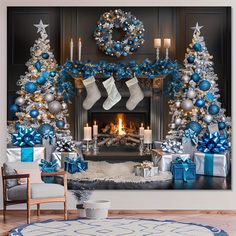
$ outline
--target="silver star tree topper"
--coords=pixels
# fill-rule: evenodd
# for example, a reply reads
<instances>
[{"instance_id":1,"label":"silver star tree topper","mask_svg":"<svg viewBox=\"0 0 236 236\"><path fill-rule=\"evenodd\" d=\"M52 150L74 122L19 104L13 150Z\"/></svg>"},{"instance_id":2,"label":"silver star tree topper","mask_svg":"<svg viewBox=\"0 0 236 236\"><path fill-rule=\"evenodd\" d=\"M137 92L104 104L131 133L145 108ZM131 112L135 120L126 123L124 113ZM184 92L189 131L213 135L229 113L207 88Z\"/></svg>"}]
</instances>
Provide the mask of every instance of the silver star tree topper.
<instances>
[{"instance_id":1,"label":"silver star tree topper","mask_svg":"<svg viewBox=\"0 0 236 236\"><path fill-rule=\"evenodd\" d=\"M37 33L40 33L38 32L46 34L46 32L45 28L48 27L48 24L43 24L43 22L41 18L39 24L34 24L34 25L37 29Z\"/></svg>"},{"instance_id":2,"label":"silver star tree topper","mask_svg":"<svg viewBox=\"0 0 236 236\"><path fill-rule=\"evenodd\" d=\"M194 30L194 34L199 33L200 35L200 29L204 27L203 26L199 26L198 22L197 22L195 27L191 27L192 30Z\"/></svg>"}]
</instances>

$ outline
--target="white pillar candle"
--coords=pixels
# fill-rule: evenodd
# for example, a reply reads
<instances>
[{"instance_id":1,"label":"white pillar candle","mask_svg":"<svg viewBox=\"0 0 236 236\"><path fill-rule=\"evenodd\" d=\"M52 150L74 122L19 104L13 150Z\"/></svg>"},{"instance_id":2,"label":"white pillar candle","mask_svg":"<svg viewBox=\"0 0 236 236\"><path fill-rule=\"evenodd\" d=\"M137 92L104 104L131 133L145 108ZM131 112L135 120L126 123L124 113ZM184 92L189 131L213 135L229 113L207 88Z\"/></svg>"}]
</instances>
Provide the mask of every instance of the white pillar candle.
<instances>
[{"instance_id":1,"label":"white pillar candle","mask_svg":"<svg viewBox=\"0 0 236 236\"><path fill-rule=\"evenodd\" d=\"M70 46L70 61L73 61L73 47L74 47L73 43L73 39L71 37Z\"/></svg>"},{"instance_id":2,"label":"white pillar candle","mask_svg":"<svg viewBox=\"0 0 236 236\"><path fill-rule=\"evenodd\" d=\"M159 38L155 38L154 41L154 48L160 48L161 46L161 39Z\"/></svg>"},{"instance_id":3,"label":"white pillar candle","mask_svg":"<svg viewBox=\"0 0 236 236\"><path fill-rule=\"evenodd\" d=\"M146 127L148 128L144 130L144 143L147 144L151 144L152 142L152 129L151 131L149 127Z\"/></svg>"},{"instance_id":4,"label":"white pillar candle","mask_svg":"<svg viewBox=\"0 0 236 236\"><path fill-rule=\"evenodd\" d=\"M139 128L139 135L142 136L144 135L144 126L142 122L141 125Z\"/></svg>"},{"instance_id":5,"label":"white pillar candle","mask_svg":"<svg viewBox=\"0 0 236 236\"><path fill-rule=\"evenodd\" d=\"M78 43L78 60L81 61L81 55L82 45L81 38L79 38Z\"/></svg>"},{"instance_id":6,"label":"white pillar candle","mask_svg":"<svg viewBox=\"0 0 236 236\"><path fill-rule=\"evenodd\" d=\"M166 38L165 40L164 38L164 48L170 48L171 46L171 39Z\"/></svg>"},{"instance_id":7,"label":"white pillar candle","mask_svg":"<svg viewBox=\"0 0 236 236\"><path fill-rule=\"evenodd\" d=\"M86 141L90 141L92 138L92 127L88 126L88 122L84 128L84 140Z\"/></svg>"},{"instance_id":8,"label":"white pillar candle","mask_svg":"<svg viewBox=\"0 0 236 236\"><path fill-rule=\"evenodd\" d=\"M98 135L98 124L97 126L96 121L94 121L93 130L93 137L94 137Z\"/></svg>"}]
</instances>

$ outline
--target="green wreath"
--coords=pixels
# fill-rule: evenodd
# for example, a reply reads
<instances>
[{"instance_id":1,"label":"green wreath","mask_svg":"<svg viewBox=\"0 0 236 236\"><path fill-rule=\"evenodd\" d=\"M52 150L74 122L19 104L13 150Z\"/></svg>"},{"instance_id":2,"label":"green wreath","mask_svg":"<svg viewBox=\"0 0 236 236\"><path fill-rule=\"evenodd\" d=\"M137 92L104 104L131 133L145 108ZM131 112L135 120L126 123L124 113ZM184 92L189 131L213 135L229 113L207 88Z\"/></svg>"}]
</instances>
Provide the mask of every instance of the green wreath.
<instances>
[{"instance_id":1,"label":"green wreath","mask_svg":"<svg viewBox=\"0 0 236 236\"><path fill-rule=\"evenodd\" d=\"M144 32L145 30L142 21L139 20L129 12L124 12L120 9L117 10L106 12L101 16L98 22L97 27L94 33L95 40L99 48L108 55L120 57L121 56L127 56L134 53L144 42ZM119 41L112 40L113 29L122 29L125 33L123 40Z\"/></svg>"}]
</instances>

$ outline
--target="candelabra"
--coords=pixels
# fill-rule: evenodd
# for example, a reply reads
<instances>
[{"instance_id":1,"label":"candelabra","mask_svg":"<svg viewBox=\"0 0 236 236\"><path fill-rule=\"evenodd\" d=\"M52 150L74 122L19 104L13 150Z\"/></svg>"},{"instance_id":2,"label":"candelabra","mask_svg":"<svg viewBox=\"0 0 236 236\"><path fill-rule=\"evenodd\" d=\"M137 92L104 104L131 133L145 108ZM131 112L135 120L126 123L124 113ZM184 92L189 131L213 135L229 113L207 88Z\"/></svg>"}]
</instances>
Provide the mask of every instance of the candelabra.
<instances>
[{"instance_id":1,"label":"candelabra","mask_svg":"<svg viewBox=\"0 0 236 236\"><path fill-rule=\"evenodd\" d=\"M94 135L93 138L93 151L95 155L99 150L98 145L98 141L97 143L98 138L97 135Z\"/></svg>"}]
</instances>

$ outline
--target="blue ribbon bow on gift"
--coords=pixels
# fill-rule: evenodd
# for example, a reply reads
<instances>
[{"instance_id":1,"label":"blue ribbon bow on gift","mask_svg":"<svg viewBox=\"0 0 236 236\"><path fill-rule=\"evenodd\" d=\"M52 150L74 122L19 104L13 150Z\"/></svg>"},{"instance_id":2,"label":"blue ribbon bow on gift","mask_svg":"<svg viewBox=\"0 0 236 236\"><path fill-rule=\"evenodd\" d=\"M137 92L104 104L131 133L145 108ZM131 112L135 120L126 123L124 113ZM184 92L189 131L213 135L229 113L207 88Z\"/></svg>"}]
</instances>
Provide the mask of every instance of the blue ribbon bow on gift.
<instances>
[{"instance_id":1,"label":"blue ribbon bow on gift","mask_svg":"<svg viewBox=\"0 0 236 236\"><path fill-rule=\"evenodd\" d=\"M202 138L198 143L198 145L197 149L202 152L205 153L222 153L226 150L229 149L229 144L226 136L223 136L218 133L219 132L217 132L211 133L205 133Z\"/></svg>"},{"instance_id":2,"label":"blue ribbon bow on gift","mask_svg":"<svg viewBox=\"0 0 236 236\"><path fill-rule=\"evenodd\" d=\"M29 128L20 127L17 133L12 134L12 143L17 146L22 147L32 147L36 145L41 143L41 135L36 131L32 128L31 127Z\"/></svg>"},{"instance_id":3,"label":"blue ribbon bow on gift","mask_svg":"<svg viewBox=\"0 0 236 236\"><path fill-rule=\"evenodd\" d=\"M65 166L65 171L70 172L68 173L73 173L87 170L88 167L87 162L85 162L79 158L75 159L72 159L68 157L66 157L64 158ZM71 165L68 165L69 164Z\"/></svg>"},{"instance_id":4,"label":"blue ribbon bow on gift","mask_svg":"<svg viewBox=\"0 0 236 236\"><path fill-rule=\"evenodd\" d=\"M57 161L56 159L50 162L49 162L46 160L42 159L40 164L39 165L41 168L43 172L47 172L47 169L52 169L52 170L54 169L55 171L58 165Z\"/></svg>"},{"instance_id":5,"label":"blue ribbon bow on gift","mask_svg":"<svg viewBox=\"0 0 236 236\"><path fill-rule=\"evenodd\" d=\"M183 147L181 143L175 140L168 140L164 141L161 145L161 147L164 152L173 153L183 153Z\"/></svg>"},{"instance_id":6,"label":"blue ribbon bow on gift","mask_svg":"<svg viewBox=\"0 0 236 236\"><path fill-rule=\"evenodd\" d=\"M184 132L183 139L183 143L187 143L189 139L190 139L193 144L196 145L197 145L198 141L198 139L195 131L190 128L186 129Z\"/></svg>"},{"instance_id":7,"label":"blue ribbon bow on gift","mask_svg":"<svg viewBox=\"0 0 236 236\"><path fill-rule=\"evenodd\" d=\"M49 140L49 144L52 145L54 136L54 131L46 130L43 135L43 138L47 140L48 138Z\"/></svg>"}]
</instances>

